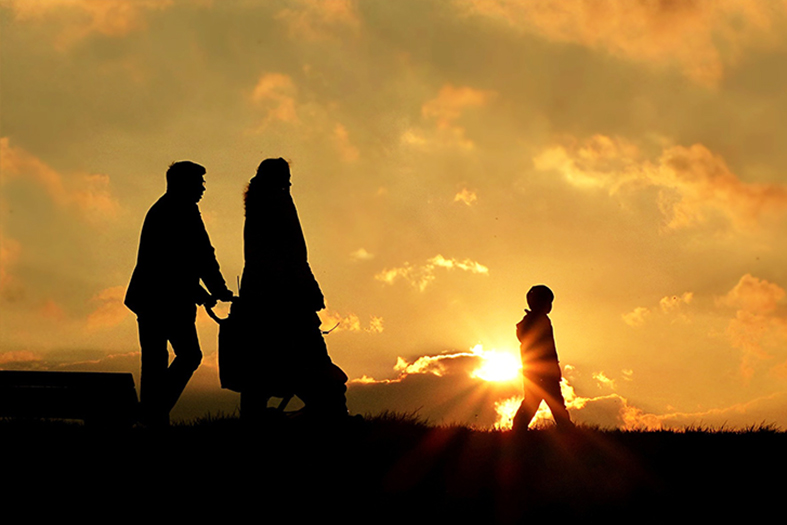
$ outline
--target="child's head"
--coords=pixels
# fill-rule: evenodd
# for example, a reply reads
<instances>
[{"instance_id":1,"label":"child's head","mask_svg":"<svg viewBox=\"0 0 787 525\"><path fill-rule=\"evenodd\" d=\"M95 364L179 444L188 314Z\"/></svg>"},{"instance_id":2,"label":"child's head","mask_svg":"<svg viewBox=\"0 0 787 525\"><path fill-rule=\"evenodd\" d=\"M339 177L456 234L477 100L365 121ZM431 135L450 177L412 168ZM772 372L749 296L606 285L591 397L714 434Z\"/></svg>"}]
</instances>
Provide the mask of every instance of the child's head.
<instances>
[{"instance_id":1,"label":"child's head","mask_svg":"<svg viewBox=\"0 0 787 525\"><path fill-rule=\"evenodd\" d=\"M546 285L535 285L527 293L526 297L528 305L531 311L538 312L549 313L552 308L552 303L554 299L554 294Z\"/></svg>"}]
</instances>

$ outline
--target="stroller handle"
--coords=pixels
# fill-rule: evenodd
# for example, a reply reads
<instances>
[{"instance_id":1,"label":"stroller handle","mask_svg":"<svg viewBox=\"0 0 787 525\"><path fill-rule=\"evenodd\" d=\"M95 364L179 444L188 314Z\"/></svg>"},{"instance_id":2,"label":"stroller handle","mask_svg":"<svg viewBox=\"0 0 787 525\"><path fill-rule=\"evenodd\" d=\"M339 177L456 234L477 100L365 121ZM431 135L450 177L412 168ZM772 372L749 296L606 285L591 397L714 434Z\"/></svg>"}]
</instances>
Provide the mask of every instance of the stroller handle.
<instances>
[{"instance_id":1,"label":"stroller handle","mask_svg":"<svg viewBox=\"0 0 787 525\"><path fill-rule=\"evenodd\" d=\"M207 314L212 319L218 324L221 325L228 318L221 318L213 311L213 307L204 306ZM339 326L340 322L337 322L331 329L327 330L322 330L319 332L323 335L328 335L333 331Z\"/></svg>"},{"instance_id":2,"label":"stroller handle","mask_svg":"<svg viewBox=\"0 0 787 525\"><path fill-rule=\"evenodd\" d=\"M204 305L205 310L209 317L213 319L217 324L222 325L220 324L228 318L222 319L216 315L211 306ZM234 302L237 297L233 295L227 302Z\"/></svg>"},{"instance_id":3,"label":"stroller handle","mask_svg":"<svg viewBox=\"0 0 787 525\"><path fill-rule=\"evenodd\" d=\"M207 313L210 318L214 320L217 324L221 325L221 324L226 318L222 319L214 312L212 307L205 306L206 313Z\"/></svg>"}]
</instances>

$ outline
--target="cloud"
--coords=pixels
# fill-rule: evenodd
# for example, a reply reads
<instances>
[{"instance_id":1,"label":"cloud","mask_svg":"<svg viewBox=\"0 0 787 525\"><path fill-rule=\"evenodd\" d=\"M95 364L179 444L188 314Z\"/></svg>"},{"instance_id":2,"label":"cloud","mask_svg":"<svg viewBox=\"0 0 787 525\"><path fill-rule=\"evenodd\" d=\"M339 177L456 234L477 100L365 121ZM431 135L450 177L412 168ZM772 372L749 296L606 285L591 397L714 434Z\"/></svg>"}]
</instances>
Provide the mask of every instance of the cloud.
<instances>
[{"instance_id":1,"label":"cloud","mask_svg":"<svg viewBox=\"0 0 787 525\"><path fill-rule=\"evenodd\" d=\"M95 309L89 315L87 319L87 324L88 330L94 330L114 327L121 323L130 313L123 303L125 296L126 286L115 286L103 290L92 297L90 302L97 305Z\"/></svg>"},{"instance_id":2,"label":"cloud","mask_svg":"<svg viewBox=\"0 0 787 525\"><path fill-rule=\"evenodd\" d=\"M787 210L787 185L746 183L733 174L722 158L699 143L689 147L673 146L665 148L658 159L646 160L637 146L623 139L596 135L581 143L573 139L567 140L568 144L550 147L533 158L537 170L554 170L562 174L571 185L583 188L607 188L611 195L633 192L649 187L658 189L658 205L666 220L666 228L673 230L698 226L721 218L738 230L751 230L760 225L766 218L784 214Z\"/></svg>"},{"instance_id":3,"label":"cloud","mask_svg":"<svg viewBox=\"0 0 787 525\"><path fill-rule=\"evenodd\" d=\"M521 389L521 381L485 381L474 373L484 366L487 357L495 356L495 352L486 352L480 345L468 351L449 352L433 355L424 355L411 360L399 357L393 369L395 377L388 379L374 379L367 376L352 380L348 385L348 403L352 411L360 413L376 413L385 409L400 412L417 412L419 416L432 421L457 422L491 428L496 418L494 407L495 401L513 395Z\"/></svg>"},{"instance_id":4,"label":"cloud","mask_svg":"<svg viewBox=\"0 0 787 525\"><path fill-rule=\"evenodd\" d=\"M785 290L776 284L754 277L750 274L743 275L736 285L724 296L718 299L718 303L722 305L736 308L759 314L769 314L777 310L780 302L785 296Z\"/></svg>"},{"instance_id":5,"label":"cloud","mask_svg":"<svg viewBox=\"0 0 787 525\"><path fill-rule=\"evenodd\" d=\"M397 377L393 379L376 380L365 375L361 378L353 381L369 384L374 383L385 383L400 382L406 379L409 375L420 374L425 374L439 377L456 374L469 375L470 378L493 382L520 382L521 363L518 356L505 352L494 350L484 350L483 345L479 344L465 352L446 352L438 354L421 356L416 358L411 362L401 356L397 357L393 370L397 373ZM501 373L501 368L509 368L511 373Z\"/></svg>"},{"instance_id":6,"label":"cloud","mask_svg":"<svg viewBox=\"0 0 787 525\"><path fill-rule=\"evenodd\" d=\"M95 359L68 362L66 363L53 364L49 368L53 370L64 370L106 372L122 372L131 371L136 377L140 362L140 351L133 351L131 352L105 355Z\"/></svg>"},{"instance_id":7,"label":"cloud","mask_svg":"<svg viewBox=\"0 0 787 525\"><path fill-rule=\"evenodd\" d=\"M466 129L456 123L468 109L485 107L491 99L496 96L496 92L488 90L480 90L466 86L455 87L450 84L446 84L440 90L436 97L424 103L421 109L422 117L426 122L434 123L435 131L416 128L407 129L400 138L403 143L418 147L425 147L433 144L448 147L456 147L466 150L472 150L476 145L470 140L465 137Z\"/></svg>"},{"instance_id":8,"label":"cloud","mask_svg":"<svg viewBox=\"0 0 787 525\"><path fill-rule=\"evenodd\" d=\"M359 150L350 142L348 133L345 127L340 124L336 124L333 134L334 142L342 160L345 162L350 163L357 161L360 156Z\"/></svg>"},{"instance_id":9,"label":"cloud","mask_svg":"<svg viewBox=\"0 0 787 525\"><path fill-rule=\"evenodd\" d=\"M783 414L786 406L787 392L781 391L748 401L734 404L729 406L694 412L672 412L652 417L659 421L663 428L690 428L694 427L721 428L728 428L733 427L744 428L773 422L773 414Z\"/></svg>"},{"instance_id":10,"label":"cloud","mask_svg":"<svg viewBox=\"0 0 787 525\"><path fill-rule=\"evenodd\" d=\"M423 118L434 120L439 128L444 129L451 128L460 117L466 108L484 107L496 92L480 90L465 86L455 87L450 84L446 84L441 89L436 98L430 100L423 104L422 109Z\"/></svg>"},{"instance_id":11,"label":"cloud","mask_svg":"<svg viewBox=\"0 0 787 525\"><path fill-rule=\"evenodd\" d=\"M53 299L50 298L45 300L41 306L38 309L39 314L49 323L59 323L66 319L66 314L62 307Z\"/></svg>"},{"instance_id":12,"label":"cloud","mask_svg":"<svg viewBox=\"0 0 787 525\"><path fill-rule=\"evenodd\" d=\"M477 194L473 191L472 191L464 187L461 191L456 194L454 198L454 202L462 202L469 206L471 206L476 202L477 198Z\"/></svg>"},{"instance_id":13,"label":"cloud","mask_svg":"<svg viewBox=\"0 0 787 525\"><path fill-rule=\"evenodd\" d=\"M787 13L785 2L752 2L745 0L652 1L644 0L567 0L556 2L549 0L533 0L525 2L514 0L455 0L455 4L466 14L485 17L524 32L537 35L551 41L577 44L624 59L662 67L675 66L694 82L712 87L722 79L726 68L737 63L746 50L773 47L782 41L782 23Z\"/></svg>"},{"instance_id":14,"label":"cloud","mask_svg":"<svg viewBox=\"0 0 787 525\"><path fill-rule=\"evenodd\" d=\"M359 248L359 249L351 253L350 256L351 259L357 261L366 261L374 259L374 255L370 253L364 248Z\"/></svg>"},{"instance_id":15,"label":"cloud","mask_svg":"<svg viewBox=\"0 0 787 525\"><path fill-rule=\"evenodd\" d=\"M73 174L65 176L55 170L42 161L21 148L12 145L6 136L0 139L0 164L1 168L0 185L6 185L18 180L31 181L44 190L52 202L62 208L76 211L81 218L96 225L100 225L117 217L120 207L119 203L111 193L109 176L100 174Z\"/></svg>"},{"instance_id":16,"label":"cloud","mask_svg":"<svg viewBox=\"0 0 787 525\"><path fill-rule=\"evenodd\" d=\"M634 327L638 327L644 325L648 316L650 315L650 309L643 307L636 307L632 312L622 315L623 321L630 326Z\"/></svg>"},{"instance_id":17,"label":"cloud","mask_svg":"<svg viewBox=\"0 0 787 525\"><path fill-rule=\"evenodd\" d=\"M22 250L20 243L16 240L7 236L0 232L0 297L9 301L13 301L19 298L24 291L17 277L14 276L13 269L19 259Z\"/></svg>"},{"instance_id":18,"label":"cloud","mask_svg":"<svg viewBox=\"0 0 787 525\"><path fill-rule=\"evenodd\" d=\"M488 268L480 263L467 259L460 261L456 259L446 259L440 254L427 260L425 264L418 266L414 266L406 262L403 266L390 269L385 269L374 277L374 278L387 284L392 284L397 280L402 279L408 282L413 286L423 292L436 278L435 271L439 268L444 268L450 270L457 269L475 274L488 275Z\"/></svg>"},{"instance_id":19,"label":"cloud","mask_svg":"<svg viewBox=\"0 0 787 525\"><path fill-rule=\"evenodd\" d=\"M411 363L399 356L393 369L400 374L397 380L400 381L412 374L431 374L440 377L447 374L449 369L453 366L452 360L461 360L469 357L480 363L483 354L472 349L470 352L456 352L422 356L416 359Z\"/></svg>"},{"instance_id":20,"label":"cloud","mask_svg":"<svg viewBox=\"0 0 787 525\"><path fill-rule=\"evenodd\" d=\"M359 317L352 313L345 315L330 310L320 311L320 317L322 321L321 329L339 332L344 331L376 333L381 333L384 329L383 318L378 316L369 316L369 322L366 327L362 326Z\"/></svg>"},{"instance_id":21,"label":"cloud","mask_svg":"<svg viewBox=\"0 0 787 525\"><path fill-rule=\"evenodd\" d=\"M613 390L616 388L615 380L608 378L604 372L598 372L594 373L592 377L600 384Z\"/></svg>"},{"instance_id":22,"label":"cloud","mask_svg":"<svg viewBox=\"0 0 787 525\"><path fill-rule=\"evenodd\" d=\"M146 26L146 17L149 12L167 9L173 5L173 0L44 0L40 1L20 0L4 0L3 5L11 8L15 15L15 19L20 22L29 22L56 20L62 28L56 39L57 48L65 49L94 33L110 37L121 37L136 31L143 30Z\"/></svg>"},{"instance_id":23,"label":"cloud","mask_svg":"<svg viewBox=\"0 0 787 525\"><path fill-rule=\"evenodd\" d=\"M693 298L693 293L690 292L686 292L680 296L675 295L662 298L659 303L661 310L665 313L669 313L683 307L681 306L690 304Z\"/></svg>"},{"instance_id":24,"label":"cloud","mask_svg":"<svg viewBox=\"0 0 787 525\"><path fill-rule=\"evenodd\" d=\"M614 393L604 394L592 397L584 397L576 393L571 383L581 374L575 367L566 364L561 389L574 422L608 428L618 428L624 430L657 430L669 428L678 429L705 425L718 428L731 426L741 428L766 421L763 417L772 417L773 413L784 412L786 392L776 393L749 401L722 407L692 412L676 412L670 407L667 412L659 414L645 411L620 394ZM496 403L497 420L495 424L497 428L511 428L509 420L522 398L520 394ZM602 389L615 390L616 384L603 372L596 372L591 375ZM552 420L546 406L542 404L534 419L534 426L546 424ZM630 382L634 373L630 370L623 370L623 378Z\"/></svg>"},{"instance_id":25,"label":"cloud","mask_svg":"<svg viewBox=\"0 0 787 525\"><path fill-rule=\"evenodd\" d=\"M493 350L485 350L481 344L467 351L449 352L425 355L410 359L398 357L394 366L395 378L377 380L366 376L350 381L348 395L356 411L378 411L384 408L395 411L409 412L416 411L424 418L442 421L451 421L475 425L483 428L510 429L512 419L522 400L521 364L518 356ZM572 417L576 422L608 428L635 429L661 429L661 416L650 414L634 406L624 397L616 393L603 394L595 397L584 397L576 393L570 381L579 373L575 367L566 364L561 389ZM546 405L542 404L534 418L532 426L548 424L553 420ZM511 368L514 373L503 376L494 375L496 380L484 379L484 369L498 370L501 366ZM602 371L593 375L600 387L609 390L615 385Z\"/></svg>"},{"instance_id":26,"label":"cloud","mask_svg":"<svg viewBox=\"0 0 787 525\"><path fill-rule=\"evenodd\" d=\"M733 346L742 352L741 371L744 378L751 379L760 363L776 358L787 359L787 352L783 351L787 343L787 309L784 304L785 290L777 284L745 274L728 294L716 300L718 305L737 309L735 317L728 322L726 334ZM776 365L772 370L778 375L787 364L787 360Z\"/></svg>"},{"instance_id":27,"label":"cloud","mask_svg":"<svg viewBox=\"0 0 787 525\"><path fill-rule=\"evenodd\" d=\"M313 41L325 41L357 34L361 26L361 21L356 7L356 3L352 0L296 0L291 2L291 6L280 10L274 17L286 25L292 38Z\"/></svg>"},{"instance_id":28,"label":"cloud","mask_svg":"<svg viewBox=\"0 0 787 525\"><path fill-rule=\"evenodd\" d=\"M0 369L24 369L35 368L42 362L42 358L36 353L29 351L9 351L7 352L0 352Z\"/></svg>"},{"instance_id":29,"label":"cloud","mask_svg":"<svg viewBox=\"0 0 787 525\"><path fill-rule=\"evenodd\" d=\"M299 121L296 109L296 99L297 89L291 77L285 74L277 73L266 73L261 75L251 95L251 99L253 103L267 112L265 123L276 121L294 123Z\"/></svg>"},{"instance_id":30,"label":"cloud","mask_svg":"<svg viewBox=\"0 0 787 525\"><path fill-rule=\"evenodd\" d=\"M692 302L694 295L692 292L686 292L681 295L665 296L659 302L659 309L663 315L674 321L676 319L686 322L691 322L691 318L684 308ZM636 307L633 311L622 315L623 321L630 326L635 328L643 326L651 316L653 309L645 307Z\"/></svg>"}]
</instances>

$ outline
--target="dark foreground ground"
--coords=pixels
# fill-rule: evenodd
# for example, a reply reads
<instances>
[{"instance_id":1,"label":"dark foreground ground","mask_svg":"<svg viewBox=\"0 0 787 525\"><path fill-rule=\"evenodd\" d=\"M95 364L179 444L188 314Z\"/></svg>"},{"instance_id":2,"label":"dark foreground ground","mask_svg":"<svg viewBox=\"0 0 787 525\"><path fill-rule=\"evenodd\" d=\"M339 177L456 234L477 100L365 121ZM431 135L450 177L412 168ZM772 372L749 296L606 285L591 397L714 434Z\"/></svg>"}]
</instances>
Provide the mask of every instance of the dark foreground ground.
<instances>
[{"instance_id":1,"label":"dark foreground ground","mask_svg":"<svg viewBox=\"0 0 787 525\"><path fill-rule=\"evenodd\" d=\"M721 518L782 520L786 487L787 434L765 427L747 431L625 432L582 429L567 435L548 429L517 436L510 432L485 432L462 427L433 427L411 417L388 414L337 427L281 420L257 429L246 428L235 418L208 419L159 431L142 428L111 430L54 422L0 420L0 493L4 511L20 517L17 523L55 516L90 521L216 522L291 523L358 523L526 523L545 518L559 523L574 520L647 523L700 519L703 524Z\"/></svg>"}]
</instances>

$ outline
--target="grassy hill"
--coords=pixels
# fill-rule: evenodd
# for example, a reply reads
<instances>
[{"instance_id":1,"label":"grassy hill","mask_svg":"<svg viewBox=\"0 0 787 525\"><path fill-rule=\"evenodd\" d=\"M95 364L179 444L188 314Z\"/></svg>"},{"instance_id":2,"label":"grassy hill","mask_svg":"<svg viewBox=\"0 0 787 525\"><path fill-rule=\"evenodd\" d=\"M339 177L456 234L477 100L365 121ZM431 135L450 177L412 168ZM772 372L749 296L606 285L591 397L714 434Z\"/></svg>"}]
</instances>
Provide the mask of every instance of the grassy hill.
<instances>
[{"instance_id":1,"label":"grassy hill","mask_svg":"<svg viewBox=\"0 0 787 525\"><path fill-rule=\"evenodd\" d=\"M787 457L787 434L767 426L738 431L691 429L681 432L626 432L581 428L569 434L546 428L521 435L456 426L433 426L410 415L385 414L346 424L329 426L283 420L270 421L263 428L248 428L232 417L209 418L159 431L144 428L99 429L61 422L0 420L4 507L26 509L34 515L126 516L133 520L157 515L180 522L239 521L294 523L337 517L344 523L524 523L536 518L650 522L694 518L707 520L740 515L752 520L780 508Z\"/></svg>"}]
</instances>

